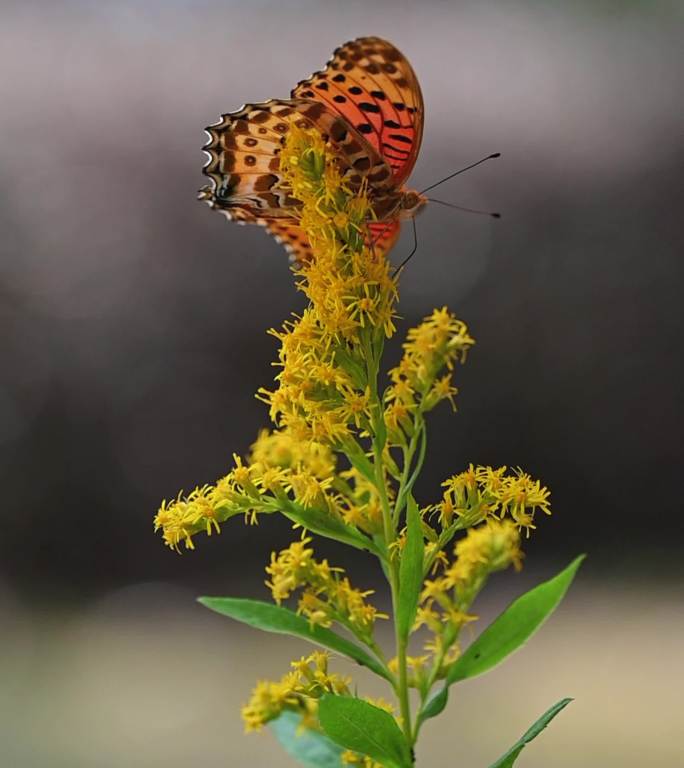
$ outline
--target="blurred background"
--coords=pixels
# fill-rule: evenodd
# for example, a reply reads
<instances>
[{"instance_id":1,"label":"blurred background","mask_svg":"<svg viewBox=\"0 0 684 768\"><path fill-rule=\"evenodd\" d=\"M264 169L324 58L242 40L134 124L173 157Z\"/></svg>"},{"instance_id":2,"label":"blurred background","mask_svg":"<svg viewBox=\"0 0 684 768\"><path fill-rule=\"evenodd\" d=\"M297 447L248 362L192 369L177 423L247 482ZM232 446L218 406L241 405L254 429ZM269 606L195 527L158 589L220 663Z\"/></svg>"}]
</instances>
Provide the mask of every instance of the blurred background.
<instances>
[{"instance_id":1,"label":"blurred background","mask_svg":"<svg viewBox=\"0 0 684 768\"><path fill-rule=\"evenodd\" d=\"M503 156L439 188L442 200L503 212L500 222L432 205L418 219L419 250L402 277L402 330L445 303L467 322L478 344L458 375L459 413L451 418L446 407L432 417L430 452L418 496L425 503L437 498L441 480L473 462L522 466L551 487L554 511L529 541L525 572L497 578L479 609L484 621L529 586L563 567L580 550L591 555L565 604L532 643L500 669L462 686L446 714L427 727L418 765L485 766L504 751L544 709L566 694L577 699L519 761L528 768L619 765L667 767L684 764L681 741L683 605L681 458L683 367L678 352L683 331L681 193L684 158L682 3L659 0L408 2L65 1L5 2L0 5L0 314L0 478L4 495L0 549L0 764L9 768L293 766L270 735L243 737L238 711L257 677L279 677L305 644L250 632L194 605L198 593L266 597L262 571L270 552L292 539L288 524L274 519L250 529L237 520L181 558L163 547L151 524L159 501L225 474L233 451L244 454L268 416L252 393L272 380L275 343L265 332L302 307L283 250L261 230L233 226L193 199L201 181L203 127L247 101L287 96L292 85L323 65L337 45L359 35L381 35L405 51L420 79L426 103L426 131L412 183L419 188L493 151ZM323 545L321 552L350 567L358 584L380 585L378 573L364 557ZM410 251L408 232L394 253L397 261Z\"/></svg>"}]
</instances>

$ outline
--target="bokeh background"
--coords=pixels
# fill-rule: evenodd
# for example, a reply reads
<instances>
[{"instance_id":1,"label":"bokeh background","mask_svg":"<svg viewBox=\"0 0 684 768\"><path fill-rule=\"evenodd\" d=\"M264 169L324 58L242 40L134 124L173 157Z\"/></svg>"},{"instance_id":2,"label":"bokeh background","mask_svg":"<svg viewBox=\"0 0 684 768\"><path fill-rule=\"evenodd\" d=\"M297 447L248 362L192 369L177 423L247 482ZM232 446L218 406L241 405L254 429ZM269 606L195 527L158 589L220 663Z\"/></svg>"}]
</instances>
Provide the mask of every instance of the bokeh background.
<instances>
[{"instance_id":1,"label":"bokeh background","mask_svg":"<svg viewBox=\"0 0 684 768\"><path fill-rule=\"evenodd\" d=\"M403 276L401 310L406 326L444 303L466 319L478 343L459 377L459 414L436 413L420 500L435 499L440 481L471 461L522 466L551 486L555 511L529 540L526 571L497 579L479 609L484 619L582 550L591 556L562 609L525 650L488 676L462 685L446 714L428 726L419 765L487 766L547 707L566 694L578 699L520 759L527 768L618 765L668 767L684 764L681 740L683 663L681 454L683 369L681 180L684 172L681 46L684 14L681 2L623 0L439 2L245 2L4 0L0 6L0 480L3 494L0 548L0 763L11 768L292 766L270 735L243 737L237 711L256 677L279 677L304 644L249 632L194 605L198 593L265 596L261 572L272 548L287 545L292 532L276 519L250 529L237 520L182 558L165 549L150 523L160 500L224 474L233 451L244 453L268 415L252 393L272 379L275 342L264 332L301 307L282 249L259 229L233 227L193 199L201 179L203 127L244 102L285 95L348 38L370 34L388 37L408 55L420 78L426 102L426 132L413 180L419 188L495 150L503 157L440 187L440 198L503 212L500 222L431 206L418 219L419 250ZM323 546L324 553L351 567L357 582L378 585L378 574L363 557ZM410 248L410 233L394 252L399 260Z\"/></svg>"}]
</instances>

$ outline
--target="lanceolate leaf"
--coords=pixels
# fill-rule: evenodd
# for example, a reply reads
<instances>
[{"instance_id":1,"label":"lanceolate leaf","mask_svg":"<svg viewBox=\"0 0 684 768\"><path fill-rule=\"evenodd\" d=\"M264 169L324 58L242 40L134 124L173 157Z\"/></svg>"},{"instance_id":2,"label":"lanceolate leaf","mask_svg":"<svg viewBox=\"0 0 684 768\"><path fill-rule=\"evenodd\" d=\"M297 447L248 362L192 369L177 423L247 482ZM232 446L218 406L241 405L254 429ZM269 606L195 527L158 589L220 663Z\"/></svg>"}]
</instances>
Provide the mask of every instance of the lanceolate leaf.
<instances>
[{"instance_id":1,"label":"lanceolate leaf","mask_svg":"<svg viewBox=\"0 0 684 768\"><path fill-rule=\"evenodd\" d=\"M423 708L420 712L418 718L419 725L425 721L438 715L444 710L448 702L448 685L444 684L441 689L428 700Z\"/></svg>"},{"instance_id":2,"label":"lanceolate leaf","mask_svg":"<svg viewBox=\"0 0 684 768\"><path fill-rule=\"evenodd\" d=\"M294 712L285 710L276 720L269 723L279 741L288 753L302 764L308 768L342 768L341 755L344 750L318 731L301 727L301 716Z\"/></svg>"},{"instance_id":3,"label":"lanceolate leaf","mask_svg":"<svg viewBox=\"0 0 684 768\"><path fill-rule=\"evenodd\" d=\"M380 663L359 646L327 628L313 625L305 618L284 607L256 600L224 597L201 597L199 602L214 611L264 631L290 635L306 639L318 645L340 653L367 667L379 675L389 680L389 675Z\"/></svg>"},{"instance_id":4,"label":"lanceolate leaf","mask_svg":"<svg viewBox=\"0 0 684 768\"><path fill-rule=\"evenodd\" d=\"M500 662L508 655L524 644L556 608L569 587L576 572L585 556L581 555L577 558L565 569L551 579L537 586L513 602L493 623L489 625L450 668L444 686L430 698L419 715L419 721L422 722L441 713L447 702L449 684L484 673Z\"/></svg>"},{"instance_id":5,"label":"lanceolate leaf","mask_svg":"<svg viewBox=\"0 0 684 768\"><path fill-rule=\"evenodd\" d=\"M489 768L512 768L516 760L526 745L541 733L541 732L560 711L573 700L570 698L564 698L553 706L543 714L513 746L513 747L494 763Z\"/></svg>"},{"instance_id":6,"label":"lanceolate leaf","mask_svg":"<svg viewBox=\"0 0 684 768\"><path fill-rule=\"evenodd\" d=\"M320 700L318 713L320 725L331 740L343 747L368 756L375 760L393 768L410 768L411 764L410 752L405 739L393 716L387 712L361 699L349 696L337 696L328 694Z\"/></svg>"},{"instance_id":7,"label":"lanceolate leaf","mask_svg":"<svg viewBox=\"0 0 684 768\"><path fill-rule=\"evenodd\" d=\"M577 558L565 569L551 579L537 586L516 600L483 631L450 668L447 677L447 683L449 684L475 676L487 671L503 660L508 655L523 645L556 608L568 589L576 572L585 556L581 555Z\"/></svg>"},{"instance_id":8,"label":"lanceolate leaf","mask_svg":"<svg viewBox=\"0 0 684 768\"><path fill-rule=\"evenodd\" d=\"M408 500L407 511L407 536L405 545L401 555L399 586L399 596L397 618L398 629L402 637L407 638L415 619L423 578L423 566L424 546L420 515L415 500L410 496Z\"/></svg>"}]
</instances>

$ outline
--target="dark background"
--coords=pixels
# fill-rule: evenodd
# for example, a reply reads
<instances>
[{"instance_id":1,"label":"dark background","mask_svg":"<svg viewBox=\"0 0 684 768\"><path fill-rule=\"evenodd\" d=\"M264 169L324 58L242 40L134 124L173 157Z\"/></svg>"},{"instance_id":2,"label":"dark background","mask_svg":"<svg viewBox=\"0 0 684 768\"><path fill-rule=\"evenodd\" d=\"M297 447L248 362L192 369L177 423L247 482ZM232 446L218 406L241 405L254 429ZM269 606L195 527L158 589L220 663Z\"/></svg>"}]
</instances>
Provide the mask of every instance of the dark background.
<instances>
[{"instance_id":1,"label":"dark background","mask_svg":"<svg viewBox=\"0 0 684 768\"><path fill-rule=\"evenodd\" d=\"M494 150L503 156L439 188L440 199L503 212L500 222L431 205L418 219L419 250L402 277L400 334L387 355L393 361L405 330L436 306L447 305L467 322L478 343L457 378L459 414L451 417L446 405L432 416L427 466L418 490L423 503L437 499L441 480L472 462L521 466L551 487L554 517L541 520L527 551L531 571L557 568L580 550L591 553L584 577L610 601L625 583L653 594L682 584L681 419L682 246L681 183L684 166L681 79L682 5L668 2L437 2L409 3L69 2L3 3L0 27L0 313L0 480L3 493L0 587L10 617L39 622L68 610L70 618L149 582L166 585L151 602L188 601L198 592L262 593L261 570L272 548L285 545L292 535L284 522L266 518L256 530L235 519L210 540L198 536L196 552L180 558L164 548L151 523L159 501L225 474L233 451L245 454L268 414L252 393L272 380L276 344L265 332L302 306L281 247L256 228L236 228L193 199L201 178L203 127L244 102L286 96L294 83L322 66L337 44L366 33L387 37L406 53L420 78L426 103L426 132L411 184L420 188ZM122 754L112 765L157 765L155 756L138 763ZM397 262L411 249L408 231L394 252ZM364 560L328 549L361 572ZM65 766L82 759L64 746ZM34 765L19 746L17 764ZM653 611L652 597L644 597L642 612Z\"/></svg>"}]
</instances>

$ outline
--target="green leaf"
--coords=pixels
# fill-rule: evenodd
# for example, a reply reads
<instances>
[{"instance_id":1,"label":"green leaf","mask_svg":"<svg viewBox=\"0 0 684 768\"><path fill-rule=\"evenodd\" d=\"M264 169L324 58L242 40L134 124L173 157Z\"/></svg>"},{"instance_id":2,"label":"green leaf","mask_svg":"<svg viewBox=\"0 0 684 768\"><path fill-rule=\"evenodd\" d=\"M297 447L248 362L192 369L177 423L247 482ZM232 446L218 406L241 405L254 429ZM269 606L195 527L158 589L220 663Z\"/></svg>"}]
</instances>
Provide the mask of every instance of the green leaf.
<instances>
[{"instance_id":1,"label":"green leaf","mask_svg":"<svg viewBox=\"0 0 684 768\"><path fill-rule=\"evenodd\" d=\"M375 478L373 465L358 444L354 441L347 440L344 444L343 449L346 456L354 468L363 476L372 483Z\"/></svg>"},{"instance_id":2,"label":"green leaf","mask_svg":"<svg viewBox=\"0 0 684 768\"><path fill-rule=\"evenodd\" d=\"M415 619L423 580L423 567L424 545L420 515L415 500L409 495L407 507L407 536L405 545L401 555L399 578L399 594L397 614L397 626L401 637L407 638Z\"/></svg>"},{"instance_id":3,"label":"green leaf","mask_svg":"<svg viewBox=\"0 0 684 768\"><path fill-rule=\"evenodd\" d=\"M342 542L358 549L377 553L377 549L372 540L361 534L355 529L330 515L329 512L310 508L306 508L288 500L280 499L281 505L281 512L289 519L308 530L321 536Z\"/></svg>"},{"instance_id":4,"label":"green leaf","mask_svg":"<svg viewBox=\"0 0 684 768\"><path fill-rule=\"evenodd\" d=\"M301 728L301 716L294 712L285 710L278 718L269 724L276 737L290 755L308 768L342 768L341 755L344 750L318 731L308 728Z\"/></svg>"},{"instance_id":5,"label":"green leaf","mask_svg":"<svg viewBox=\"0 0 684 768\"><path fill-rule=\"evenodd\" d=\"M344 655L367 667L383 678L391 681L391 676L378 661L367 653L364 649L329 629L315 625L287 608L256 600L224 597L201 597L198 601L205 606L219 613L264 631L301 637L321 646Z\"/></svg>"},{"instance_id":6,"label":"green leaf","mask_svg":"<svg viewBox=\"0 0 684 768\"><path fill-rule=\"evenodd\" d=\"M420 712L418 718L419 726L426 720L434 717L440 714L445 708L448 702L448 685L444 685L441 689L428 700L423 708Z\"/></svg>"},{"instance_id":7,"label":"green leaf","mask_svg":"<svg viewBox=\"0 0 684 768\"><path fill-rule=\"evenodd\" d=\"M409 768L412 764L409 748L393 716L387 712L361 699L349 696L338 696L328 694L321 698L318 713L320 725L331 740L343 747L368 756L377 761L398 768Z\"/></svg>"},{"instance_id":8,"label":"green leaf","mask_svg":"<svg viewBox=\"0 0 684 768\"><path fill-rule=\"evenodd\" d=\"M513 747L494 763L489 768L512 768L516 760L526 745L542 732L556 715L573 700L570 698L564 698L553 706L543 714L513 746Z\"/></svg>"},{"instance_id":9,"label":"green leaf","mask_svg":"<svg viewBox=\"0 0 684 768\"><path fill-rule=\"evenodd\" d=\"M556 608L568 589L576 572L585 556L581 555L577 558L565 569L551 579L539 585L517 599L485 629L450 668L447 677L447 684L451 684L486 672L524 644Z\"/></svg>"},{"instance_id":10,"label":"green leaf","mask_svg":"<svg viewBox=\"0 0 684 768\"><path fill-rule=\"evenodd\" d=\"M450 668L444 686L428 700L418 716L419 724L441 713L447 704L448 696L448 687L453 683L486 672L526 642L556 608L569 587L576 572L585 556L581 555L577 558L565 569L551 579L537 586L516 600L490 625L480 635Z\"/></svg>"},{"instance_id":11,"label":"green leaf","mask_svg":"<svg viewBox=\"0 0 684 768\"><path fill-rule=\"evenodd\" d=\"M374 434L374 444L379 448L377 449L382 450L386 444L387 438L387 429L382 411L377 418L372 420L372 426Z\"/></svg>"}]
</instances>

